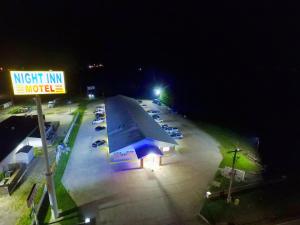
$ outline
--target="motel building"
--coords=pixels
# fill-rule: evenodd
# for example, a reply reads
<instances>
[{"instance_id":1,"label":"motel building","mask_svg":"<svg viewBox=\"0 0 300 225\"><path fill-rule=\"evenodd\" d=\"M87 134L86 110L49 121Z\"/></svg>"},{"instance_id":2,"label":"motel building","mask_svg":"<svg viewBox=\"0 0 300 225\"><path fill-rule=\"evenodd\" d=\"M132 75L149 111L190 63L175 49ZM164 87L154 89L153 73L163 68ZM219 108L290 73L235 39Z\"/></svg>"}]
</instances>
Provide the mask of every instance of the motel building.
<instances>
[{"instance_id":1,"label":"motel building","mask_svg":"<svg viewBox=\"0 0 300 225\"><path fill-rule=\"evenodd\" d=\"M167 153L174 151L177 144L175 140L169 136L139 104L136 100L119 94L118 96L110 97L105 100L106 118L108 138L109 155L111 163L120 163L125 162L135 164L142 168L146 168L157 169L163 162L163 156Z\"/></svg>"},{"instance_id":2,"label":"motel building","mask_svg":"<svg viewBox=\"0 0 300 225\"><path fill-rule=\"evenodd\" d=\"M11 116L5 120L0 123L0 146L0 173L4 172L9 170L10 164L23 163L28 164L32 161L34 157L33 152L33 147L41 147L42 143L38 127L38 120L37 116ZM45 128L46 136L53 132L53 126L49 123L45 122Z\"/></svg>"}]
</instances>

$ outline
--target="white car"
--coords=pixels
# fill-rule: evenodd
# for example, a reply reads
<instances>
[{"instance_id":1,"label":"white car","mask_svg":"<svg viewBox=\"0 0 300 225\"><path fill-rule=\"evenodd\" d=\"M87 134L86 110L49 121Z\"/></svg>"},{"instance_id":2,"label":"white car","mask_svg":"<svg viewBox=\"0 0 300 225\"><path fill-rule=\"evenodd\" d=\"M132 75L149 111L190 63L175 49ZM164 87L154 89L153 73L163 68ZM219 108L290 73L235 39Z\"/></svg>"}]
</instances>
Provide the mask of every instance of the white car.
<instances>
[{"instance_id":1,"label":"white car","mask_svg":"<svg viewBox=\"0 0 300 225\"><path fill-rule=\"evenodd\" d=\"M105 112L105 110L100 108L96 108L95 112L94 110L95 114L97 112Z\"/></svg>"},{"instance_id":2,"label":"white car","mask_svg":"<svg viewBox=\"0 0 300 225\"><path fill-rule=\"evenodd\" d=\"M153 119L158 123L162 123L164 121L162 119L158 118L157 119Z\"/></svg>"},{"instance_id":3,"label":"white car","mask_svg":"<svg viewBox=\"0 0 300 225\"><path fill-rule=\"evenodd\" d=\"M179 133L180 132L178 128L174 127L165 127L163 128L168 134Z\"/></svg>"},{"instance_id":4,"label":"white car","mask_svg":"<svg viewBox=\"0 0 300 225\"><path fill-rule=\"evenodd\" d=\"M94 125L99 124L105 121L104 119L96 119L92 121L93 126Z\"/></svg>"},{"instance_id":5,"label":"white car","mask_svg":"<svg viewBox=\"0 0 300 225\"><path fill-rule=\"evenodd\" d=\"M151 110L147 111L147 113L151 116L155 115L159 115L161 113L159 111Z\"/></svg>"},{"instance_id":6,"label":"white car","mask_svg":"<svg viewBox=\"0 0 300 225\"><path fill-rule=\"evenodd\" d=\"M173 132L180 132L180 130L176 127L169 127L172 129L169 129Z\"/></svg>"}]
</instances>

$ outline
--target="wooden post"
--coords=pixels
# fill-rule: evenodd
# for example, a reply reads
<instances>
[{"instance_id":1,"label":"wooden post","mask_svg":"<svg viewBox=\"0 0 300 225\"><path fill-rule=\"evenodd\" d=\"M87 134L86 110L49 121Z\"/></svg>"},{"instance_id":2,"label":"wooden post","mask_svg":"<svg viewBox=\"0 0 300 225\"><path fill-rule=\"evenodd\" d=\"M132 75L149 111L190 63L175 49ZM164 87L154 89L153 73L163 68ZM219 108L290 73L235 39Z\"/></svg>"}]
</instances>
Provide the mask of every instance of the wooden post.
<instances>
[{"instance_id":1,"label":"wooden post","mask_svg":"<svg viewBox=\"0 0 300 225\"><path fill-rule=\"evenodd\" d=\"M144 164L143 161L144 163L143 159L144 161L143 157L141 160L140 158L140 168L143 168Z\"/></svg>"}]
</instances>

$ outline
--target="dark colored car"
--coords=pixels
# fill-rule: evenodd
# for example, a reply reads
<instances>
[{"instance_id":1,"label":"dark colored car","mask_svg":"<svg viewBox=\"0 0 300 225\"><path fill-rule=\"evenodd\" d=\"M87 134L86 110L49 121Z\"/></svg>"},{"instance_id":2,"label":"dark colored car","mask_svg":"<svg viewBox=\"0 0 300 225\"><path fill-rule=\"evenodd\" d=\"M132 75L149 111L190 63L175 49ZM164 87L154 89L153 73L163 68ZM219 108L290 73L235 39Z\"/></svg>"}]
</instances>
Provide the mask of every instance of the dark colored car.
<instances>
[{"instance_id":1,"label":"dark colored car","mask_svg":"<svg viewBox=\"0 0 300 225\"><path fill-rule=\"evenodd\" d=\"M94 142L98 145L96 146L100 146L106 143L106 141L104 140L98 140Z\"/></svg>"},{"instance_id":2,"label":"dark colored car","mask_svg":"<svg viewBox=\"0 0 300 225\"><path fill-rule=\"evenodd\" d=\"M161 104L160 100L159 99L155 99L152 101L155 105L156 104L160 106Z\"/></svg>"},{"instance_id":3,"label":"dark colored car","mask_svg":"<svg viewBox=\"0 0 300 225\"><path fill-rule=\"evenodd\" d=\"M105 129L107 127L103 126L97 126L96 128L95 126L95 131L100 131Z\"/></svg>"},{"instance_id":4,"label":"dark colored car","mask_svg":"<svg viewBox=\"0 0 300 225\"><path fill-rule=\"evenodd\" d=\"M156 119L160 118L160 116L155 114L156 115L152 115L153 120L154 119Z\"/></svg>"},{"instance_id":5,"label":"dark colored car","mask_svg":"<svg viewBox=\"0 0 300 225\"><path fill-rule=\"evenodd\" d=\"M106 141L104 140L98 140L92 143L92 147L95 147L100 146L106 143Z\"/></svg>"},{"instance_id":6,"label":"dark colored car","mask_svg":"<svg viewBox=\"0 0 300 225\"><path fill-rule=\"evenodd\" d=\"M105 117L103 116L98 115L100 116L95 115L97 116L95 116L96 120L103 119L104 121Z\"/></svg>"},{"instance_id":7,"label":"dark colored car","mask_svg":"<svg viewBox=\"0 0 300 225\"><path fill-rule=\"evenodd\" d=\"M95 117L105 117L105 114L103 113L97 113L96 112Z\"/></svg>"}]
</instances>

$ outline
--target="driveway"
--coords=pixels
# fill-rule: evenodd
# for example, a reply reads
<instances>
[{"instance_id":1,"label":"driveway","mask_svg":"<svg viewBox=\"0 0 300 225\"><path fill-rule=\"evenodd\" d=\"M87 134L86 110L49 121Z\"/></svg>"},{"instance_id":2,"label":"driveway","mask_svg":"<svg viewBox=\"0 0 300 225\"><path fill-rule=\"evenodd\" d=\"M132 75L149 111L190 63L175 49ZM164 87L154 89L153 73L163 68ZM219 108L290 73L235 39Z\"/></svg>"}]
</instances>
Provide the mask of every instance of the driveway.
<instances>
[{"instance_id":1,"label":"driveway","mask_svg":"<svg viewBox=\"0 0 300 225\"><path fill-rule=\"evenodd\" d=\"M84 116L82 125L80 129L68 164L63 177L63 183L85 216L96 217L97 224L113 225L126 224L158 225L175 224L181 225L188 224L199 224L196 215L201 207L204 194L216 171L221 160L217 142L189 121L177 115L164 113L165 109L159 108L163 112L161 117L170 124L176 125L183 131L184 139L179 141L178 152L174 155L163 158L163 166L154 172L144 169L115 170L116 165L112 165L108 162L106 152L102 150L90 150L90 146L93 140L106 138L106 131L97 133L91 124L95 105L90 105ZM149 109L158 107L149 101L145 101Z\"/></svg>"}]
</instances>

